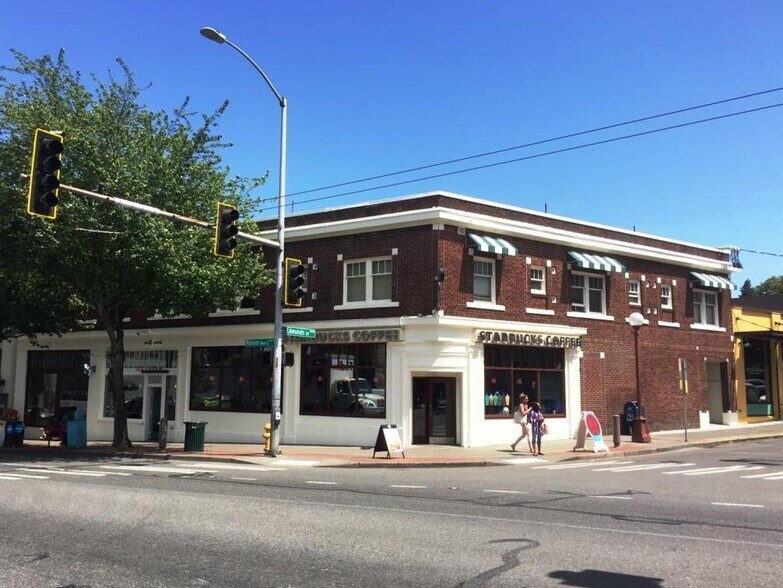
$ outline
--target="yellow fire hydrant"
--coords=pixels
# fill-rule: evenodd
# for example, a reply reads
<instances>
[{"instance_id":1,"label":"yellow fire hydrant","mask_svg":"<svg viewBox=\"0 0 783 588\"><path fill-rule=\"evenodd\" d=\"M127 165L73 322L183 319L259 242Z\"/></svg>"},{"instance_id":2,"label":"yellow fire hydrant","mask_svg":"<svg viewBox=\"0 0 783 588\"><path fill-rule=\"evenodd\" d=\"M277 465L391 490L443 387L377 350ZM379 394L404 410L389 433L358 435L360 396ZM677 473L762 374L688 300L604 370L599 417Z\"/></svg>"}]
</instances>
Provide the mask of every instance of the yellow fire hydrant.
<instances>
[{"instance_id":1,"label":"yellow fire hydrant","mask_svg":"<svg viewBox=\"0 0 783 588\"><path fill-rule=\"evenodd\" d=\"M265 440L265 445L264 449L265 453L271 452L271 425L272 424L268 423L264 425L264 430L263 437Z\"/></svg>"}]
</instances>

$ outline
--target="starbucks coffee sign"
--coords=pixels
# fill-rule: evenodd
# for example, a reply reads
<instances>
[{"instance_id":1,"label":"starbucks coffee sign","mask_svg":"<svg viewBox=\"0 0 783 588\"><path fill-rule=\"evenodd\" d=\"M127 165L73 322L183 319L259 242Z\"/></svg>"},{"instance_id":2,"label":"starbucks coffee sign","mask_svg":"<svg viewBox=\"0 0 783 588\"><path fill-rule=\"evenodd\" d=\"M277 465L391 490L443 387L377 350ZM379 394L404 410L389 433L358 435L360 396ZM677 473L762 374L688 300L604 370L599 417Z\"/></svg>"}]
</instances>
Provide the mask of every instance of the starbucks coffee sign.
<instances>
[{"instance_id":1,"label":"starbucks coffee sign","mask_svg":"<svg viewBox=\"0 0 783 588\"><path fill-rule=\"evenodd\" d=\"M572 348L581 347L582 337L552 335L518 332L480 330L476 332L475 340L477 343L539 347Z\"/></svg>"}]
</instances>

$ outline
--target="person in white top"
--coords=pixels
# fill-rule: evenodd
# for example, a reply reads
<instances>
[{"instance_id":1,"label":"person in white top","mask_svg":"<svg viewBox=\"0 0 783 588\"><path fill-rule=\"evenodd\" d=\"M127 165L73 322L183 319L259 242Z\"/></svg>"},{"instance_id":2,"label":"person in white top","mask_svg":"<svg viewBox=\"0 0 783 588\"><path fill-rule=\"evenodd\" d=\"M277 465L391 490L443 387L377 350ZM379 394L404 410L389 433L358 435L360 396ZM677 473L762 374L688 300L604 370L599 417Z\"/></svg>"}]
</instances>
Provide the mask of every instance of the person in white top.
<instances>
[{"instance_id":1,"label":"person in white top","mask_svg":"<svg viewBox=\"0 0 783 588\"><path fill-rule=\"evenodd\" d=\"M528 404L529 400L528 396L522 393L519 398L519 404L514 416L514 422L519 424L521 427L521 434L511 445L511 451L515 453L517 444L523 439L527 439L528 446L530 453L533 453L533 448L531 443L529 425L527 421L527 415L531 410Z\"/></svg>"}]
</instances>

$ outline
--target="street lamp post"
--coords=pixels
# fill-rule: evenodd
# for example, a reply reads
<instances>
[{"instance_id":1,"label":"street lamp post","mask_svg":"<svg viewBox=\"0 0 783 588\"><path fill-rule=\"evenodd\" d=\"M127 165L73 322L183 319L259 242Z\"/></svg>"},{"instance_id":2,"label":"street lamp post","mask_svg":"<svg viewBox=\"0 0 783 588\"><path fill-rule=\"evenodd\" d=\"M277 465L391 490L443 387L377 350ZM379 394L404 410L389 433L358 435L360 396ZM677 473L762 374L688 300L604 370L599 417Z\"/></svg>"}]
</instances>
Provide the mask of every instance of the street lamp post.
<instances>
[{"instance_id":1,"label":"street lamp post","mask_svg":"<svg viewBox=\"0 0 783 588\"><path fill-rule=\"evenodd\" d=\"M634 312L628 318L628 322L632 326L634 335L635 374L636 382L637 409L633 424L632 441L639 443L650 443L651 439L646 424L646 418L642 414L642 399L640 379L639 345L638 341L639 331L641 327L645 322L644 316L638 312Z\"/></svg>"},{"instance_id":2,"label":"street lamp post","mask_svg":"<svg viewBox=\"0 0 783 588\"><path fill-rule=\"evenodd\" d=\"M280 453L279 446L279 426L281 418L282 354L283 317L282 302L284 252L285 213L286 147L287 125L287 101L280 94L262 69L255 63L251 57L235 44L228 40L226 36L215 29L210 27L200 28L200 33L208 39L221 44L226 43L241 54L254 68L262 77L278 101L281 111L280 155L279 176L278 213L277 239L278 245L274 315L273 387L272 392L270 415L271 433L270 448L266 455L276 456Z\"/></svg>"}]
</instances>

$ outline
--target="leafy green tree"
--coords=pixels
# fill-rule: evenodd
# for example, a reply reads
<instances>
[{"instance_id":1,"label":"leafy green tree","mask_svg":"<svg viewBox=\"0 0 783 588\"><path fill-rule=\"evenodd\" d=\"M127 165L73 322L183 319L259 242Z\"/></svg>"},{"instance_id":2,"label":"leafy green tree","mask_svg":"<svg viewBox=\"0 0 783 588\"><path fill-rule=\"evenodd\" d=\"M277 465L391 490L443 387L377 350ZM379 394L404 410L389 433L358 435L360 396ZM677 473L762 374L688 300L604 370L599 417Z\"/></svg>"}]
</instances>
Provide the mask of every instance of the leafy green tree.
<instances>
[{"instance_id":1,"label":"leafy green tree","mask_svg":"<svg viewBox=\"0 0 783 588\"><path fill-rule=\"evenodd\" d=\"M753 288L753 295L760 296L783 294L783 275L778 276L773 276L765 280L760 284Z\"/></svg>"},{"instance_id":2,"label":"leafy green tree","mask_svg":"<svg viewBox=\"0 0 783 588\"><path fill-rule=\"evenodd\" d=\"M741 287L740 292L740 297L744 297L751 296L753 292L753 288L750 279L746 279Z\"/></svg>"},{"instance_id":3,"label":"leafy green tree","mask_svg":"<svg viewBox=\"0 0 783 588\"><path fill-rule=\"evenodd\" d=\"M52 221L26 215L26 186L19 173L28 173L35 127L63 132L65 147L61 183L141 203L178 214L213 222L217 200L234 204L246 216L259 206L251 193L264 179L232 177L219 154L227 146L215 129L227 102L209 116L188 112L188 99L171 111L152 111L141 103L142 91L129 68L119 59L120 77L110 74L107 82L91 76L89 85L67 65L64 52L35 59L13 50L14 64L0 68L0 228L3 236L0 254L0 334L3 338L40 333L63 333L74 329L92 312L109 337L109 374L115 409L113 447L129 447L123 378L125 358L123 320L133 311L170 316L178 314L201 316L220 308L236 308L242 296L256 296L262 286L274 280L261 255L241 241L233 260L212 255L212 232L61 190L57 219ZM253 233L255 227L248 221L239 223L243 231Z\"/></svg>"}]
</instances>

